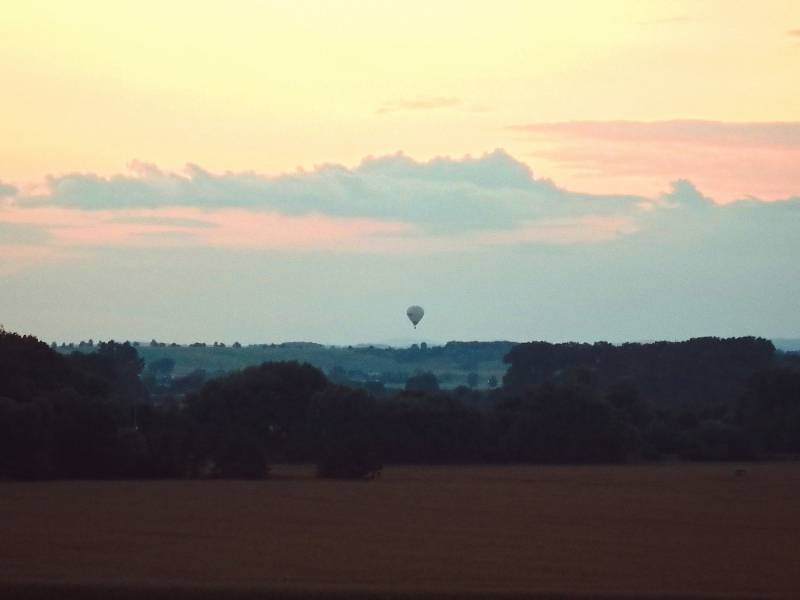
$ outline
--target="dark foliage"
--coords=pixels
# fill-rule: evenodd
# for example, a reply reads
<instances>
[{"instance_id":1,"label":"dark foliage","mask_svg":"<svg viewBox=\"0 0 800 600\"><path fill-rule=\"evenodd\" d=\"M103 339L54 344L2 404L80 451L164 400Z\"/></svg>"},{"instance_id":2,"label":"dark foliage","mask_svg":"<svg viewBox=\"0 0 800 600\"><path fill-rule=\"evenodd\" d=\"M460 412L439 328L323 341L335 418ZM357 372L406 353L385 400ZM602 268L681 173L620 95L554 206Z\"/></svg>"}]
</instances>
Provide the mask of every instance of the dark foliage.
<instances>
[{"instance_id":1,"label":"dark foliage","mask_svg":"<svg viewBox=\"0 0 800 600\"><path fill-rule=\"evenodd\" d=\"M210 462L214 474L221 477L241 477L244 471L255 475L256 456L269 457L273 460L299 460L309 457L303 443L306 433L305 423L312 396L328 387L328 381L319 370L308 364L288 363L267 363L209 382L186 399L187 416L194 428L197 441L198 460Z\"/></svg>"},{"instance_id":2,"label":"dark foliage","mask_svg":"<svg viewBox=\"0 0 800 600\"><path fill-rule=\"evenodd\" d=\"M556 378L565 370L580 367L591 370L600 382L606 385L625 383L635 386L655 404L672 405L679 403L694 405L729 402L740 393L742 385L751 373L772 366L775 360L775 349L772 343L762 338L745 337L728 339L710 338L697 338L682 342L628 343L617 346L602 342L593 344L532 342L516 345L504 359L510 366L504 380L504 386L513 389L523 389Z\"/></svg>"},{"instance_id":3,"label":"dark foliage","mask_svg":"<svg viewBox=\"0 0 800 600\"><path fill-rule=\"evenodd\" d=\"M139 379L141 363L130 345L111 342L100 344L95 354L62 356L32 337L0 332L0 478L33 479L56 477L81 478L103 478L121 475L125 449L117 431L134 425L136 404L146 398L146 391Z\"/></svg>"},{"instance_id":4,"label":"dark foliage","mask_svg":"<svg viewBox=\"0 0 800 600\"><path fill-rule=\"evenodd\" d=\"M380 417L380 436L384 457L387 462L400 463L446 463L483 461L482 450L484 444L483 415L477 410L468 408L463 402L453 395L441 392L407 392L379 403Z\"/></svg>"},{"instance_id":5,"label":"dark foliage","mask_svg":"<svg viewBox=\"0 0 800 600\"><path fill-rule=\"evenodd\" d=\"M325 390L315 395L310 406L308 424L318 475L325 478L358 479L371 478L380 472L382 466L377 427L379 423L377 405L363 390L355 390L343 387L330 386Z\"/></svg>"},{"instance_id":6,"label":"dark foliage","mask_svg":"<svg viewBox=\"0 0 800 600\"><path fill-rule=\"evenodd\" d=\"M438 380L434 374L430 372L421 372L409 377L407 381L406 380L405 390L411 392L434 392L439 390L439 384Z\"/></svg>"},{"instance_id":7,"label":"dark foliage","mask_svg":"<svg viewBox=\"0 0 800 600\"><path fill-rule=\"evenodd\" d=\"M272 462L314 462L321 477L366 479L378 474L383 463L529 462L544 463L599 463L679 458L687 460L737 460L800 455L800 362L793 353L776 353L769 342L754 338L727 339L703 338L680 343L628 344L509 344L509 369L502 387L484 391L463 386L450 391L440 390L435 376L427 372L411 376L404 392L391 392L378 382L351 382L351 373L332 368L331 380L313 366L293 362L267 363L214 379L200 370L175 379L169 359L150 365L146 371L134 345L111 342L83 344L84 353L60 354L34 338L0 331L0 479L159 477L262 478ZM467 360L482 361L482 346L469 343L457 347ZM426 354L441 350L419 346L406 352Z\"/></svg>"},{"instance_id":8,"label":"dark foliage","mask_svg":"<svg viewBox=\"0 0 800 600\"><path fill-rule=\"evenodd\" d=\"M640 450L641 441L628 415L603 398L595 386L578 383L557 384L547 382L523 395L511 395L500 402L494 414L494 458L505 461L548 463L601 463L622 462Z\"/></svg>"},{"instance_id":9,"label":"dark foliage","mask_svg":"<svg viewBox=\"0 0 800 600\"><path fill-rule=\"evenodd\" d=\"M800 368L777 367L754 373L748 380L746 389L739 404L735 422L741 429L745 429L752 433L751 441L758 449L772 453L785 453L800 454Z\"/></svg>"}]
</instances>

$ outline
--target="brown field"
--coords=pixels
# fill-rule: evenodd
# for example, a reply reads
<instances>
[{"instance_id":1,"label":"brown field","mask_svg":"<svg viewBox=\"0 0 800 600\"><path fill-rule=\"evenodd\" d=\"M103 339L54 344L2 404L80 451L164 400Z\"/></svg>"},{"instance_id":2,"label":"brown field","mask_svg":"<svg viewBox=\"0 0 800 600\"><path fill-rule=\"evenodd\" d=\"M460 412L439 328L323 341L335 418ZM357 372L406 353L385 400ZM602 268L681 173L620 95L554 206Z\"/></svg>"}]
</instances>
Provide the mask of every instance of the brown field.
<instances>
[{"instance_id":1,"label":"brown field","mask_svg":"<svg viewBox=\"0 0 800 600\"><path fill-rule=\"evenodd\" d=\"M0 596L23 598L175 598L372 597L376 598L489 596L558 598L681 597L800 597L800 465L796 464L747 465L745 476L734 477L735 465L677 465L605 467L457 467L389 468L381 479L369 482L332 482L311 479L308 472L284 468L284 478L260 482L222 481L0 483Z\"/></svg>"}]
</instances>

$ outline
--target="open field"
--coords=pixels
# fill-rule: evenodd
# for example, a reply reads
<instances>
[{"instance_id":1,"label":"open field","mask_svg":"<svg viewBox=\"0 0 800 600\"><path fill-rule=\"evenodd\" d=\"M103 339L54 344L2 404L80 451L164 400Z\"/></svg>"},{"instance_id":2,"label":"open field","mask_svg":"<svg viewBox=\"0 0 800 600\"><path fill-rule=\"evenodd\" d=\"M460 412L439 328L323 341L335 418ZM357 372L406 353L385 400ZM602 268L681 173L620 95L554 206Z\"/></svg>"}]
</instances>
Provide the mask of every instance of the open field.
<instances>
[{"instance_id":1,"label":"open field","mask_svg":"<svg viewBox=\"0 0 800 600\"><path fill-rule=\"evenodd\" d=\"M430 371L437 375L442 388L452 388L468 384L468 374L475 371L479 376L478 388L486 388L488 378L494 376L501 382L507 368L502 358L513 345L509 342L487 342L454 343L447 347L437 347L424 351L411 352L407 349L358 346L354 347L325 346L320 344L296 342L282 344L216 347L176 346L169 345L153 347L145 343L135 348L147 365L164 358L175 361L174 376L180 377L200 368L213 376L266 362L292 361L307 362L328 374L337 367L356 380L382 378L382 374L394 374L396 379L386 380L387 387L402 388L407 377L418 371ZM87 353L95 351L96 347L65 347L58 350L68 354L76 350Z\"/></svg>"},{"instance_id":2,"label":"open field","mask_svg":"<svg viewBox=\"0 0 800 600\"><path fill-rule=\"evenodd\" d=\"M314 481L304 469L283 469L281 478L264 482L217 481L0 483L0 597L61 597L151 597L344 597L358 593L373 597L433 596L456 597L469 593L514 597L796 597L800 590L800 464L748 465L744 476L734 477L734 464L600 467L394 467L374 482Z\"/></svg>"}]
</instances>

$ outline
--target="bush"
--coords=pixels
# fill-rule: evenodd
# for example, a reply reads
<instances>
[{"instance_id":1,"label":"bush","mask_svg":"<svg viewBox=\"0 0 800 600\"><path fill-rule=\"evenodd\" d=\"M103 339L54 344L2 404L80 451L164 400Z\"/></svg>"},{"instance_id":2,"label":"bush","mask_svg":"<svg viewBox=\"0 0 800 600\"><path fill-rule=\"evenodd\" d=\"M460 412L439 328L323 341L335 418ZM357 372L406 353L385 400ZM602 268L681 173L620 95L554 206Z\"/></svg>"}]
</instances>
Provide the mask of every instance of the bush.
<instances>
[{"instance_id":1,"label":"bush","mask_svg":"<svg viewBox=\"0 0 800 600\"><path fill-rule=\"evenodd\" d=\"M375 401L362 391L339 387L332 387L315 396L310 411L310 427L315 443L315 459L318 477L344 479L362 479L374 477L382 468L376 431L377 419Z\"/></svg>"}]
</instances>

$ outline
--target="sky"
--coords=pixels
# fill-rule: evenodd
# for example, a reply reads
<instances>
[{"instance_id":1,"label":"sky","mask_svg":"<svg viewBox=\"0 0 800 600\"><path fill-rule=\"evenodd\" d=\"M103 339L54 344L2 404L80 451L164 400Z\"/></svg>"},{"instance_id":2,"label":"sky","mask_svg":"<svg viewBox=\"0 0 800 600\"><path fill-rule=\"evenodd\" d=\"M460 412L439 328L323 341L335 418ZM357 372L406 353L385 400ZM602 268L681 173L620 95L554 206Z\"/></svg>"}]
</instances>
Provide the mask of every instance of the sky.
<instances>
[{"instance_id":1,"label":"sky","mask_svg":"<svg viewBox=\"0 0 800 600\"><path fill-rule=\"evenodd\" d=\"M0 42L0 324L48 340L119 339L258 343L303 340L332 344L464 340L648 340L713 335L800 336L800 4L795 1L431 1L114 1L30 2L4 5ZM426 316L415 331L404 315L409 303L425 306Z\"/></svg>"}]
</instances>

